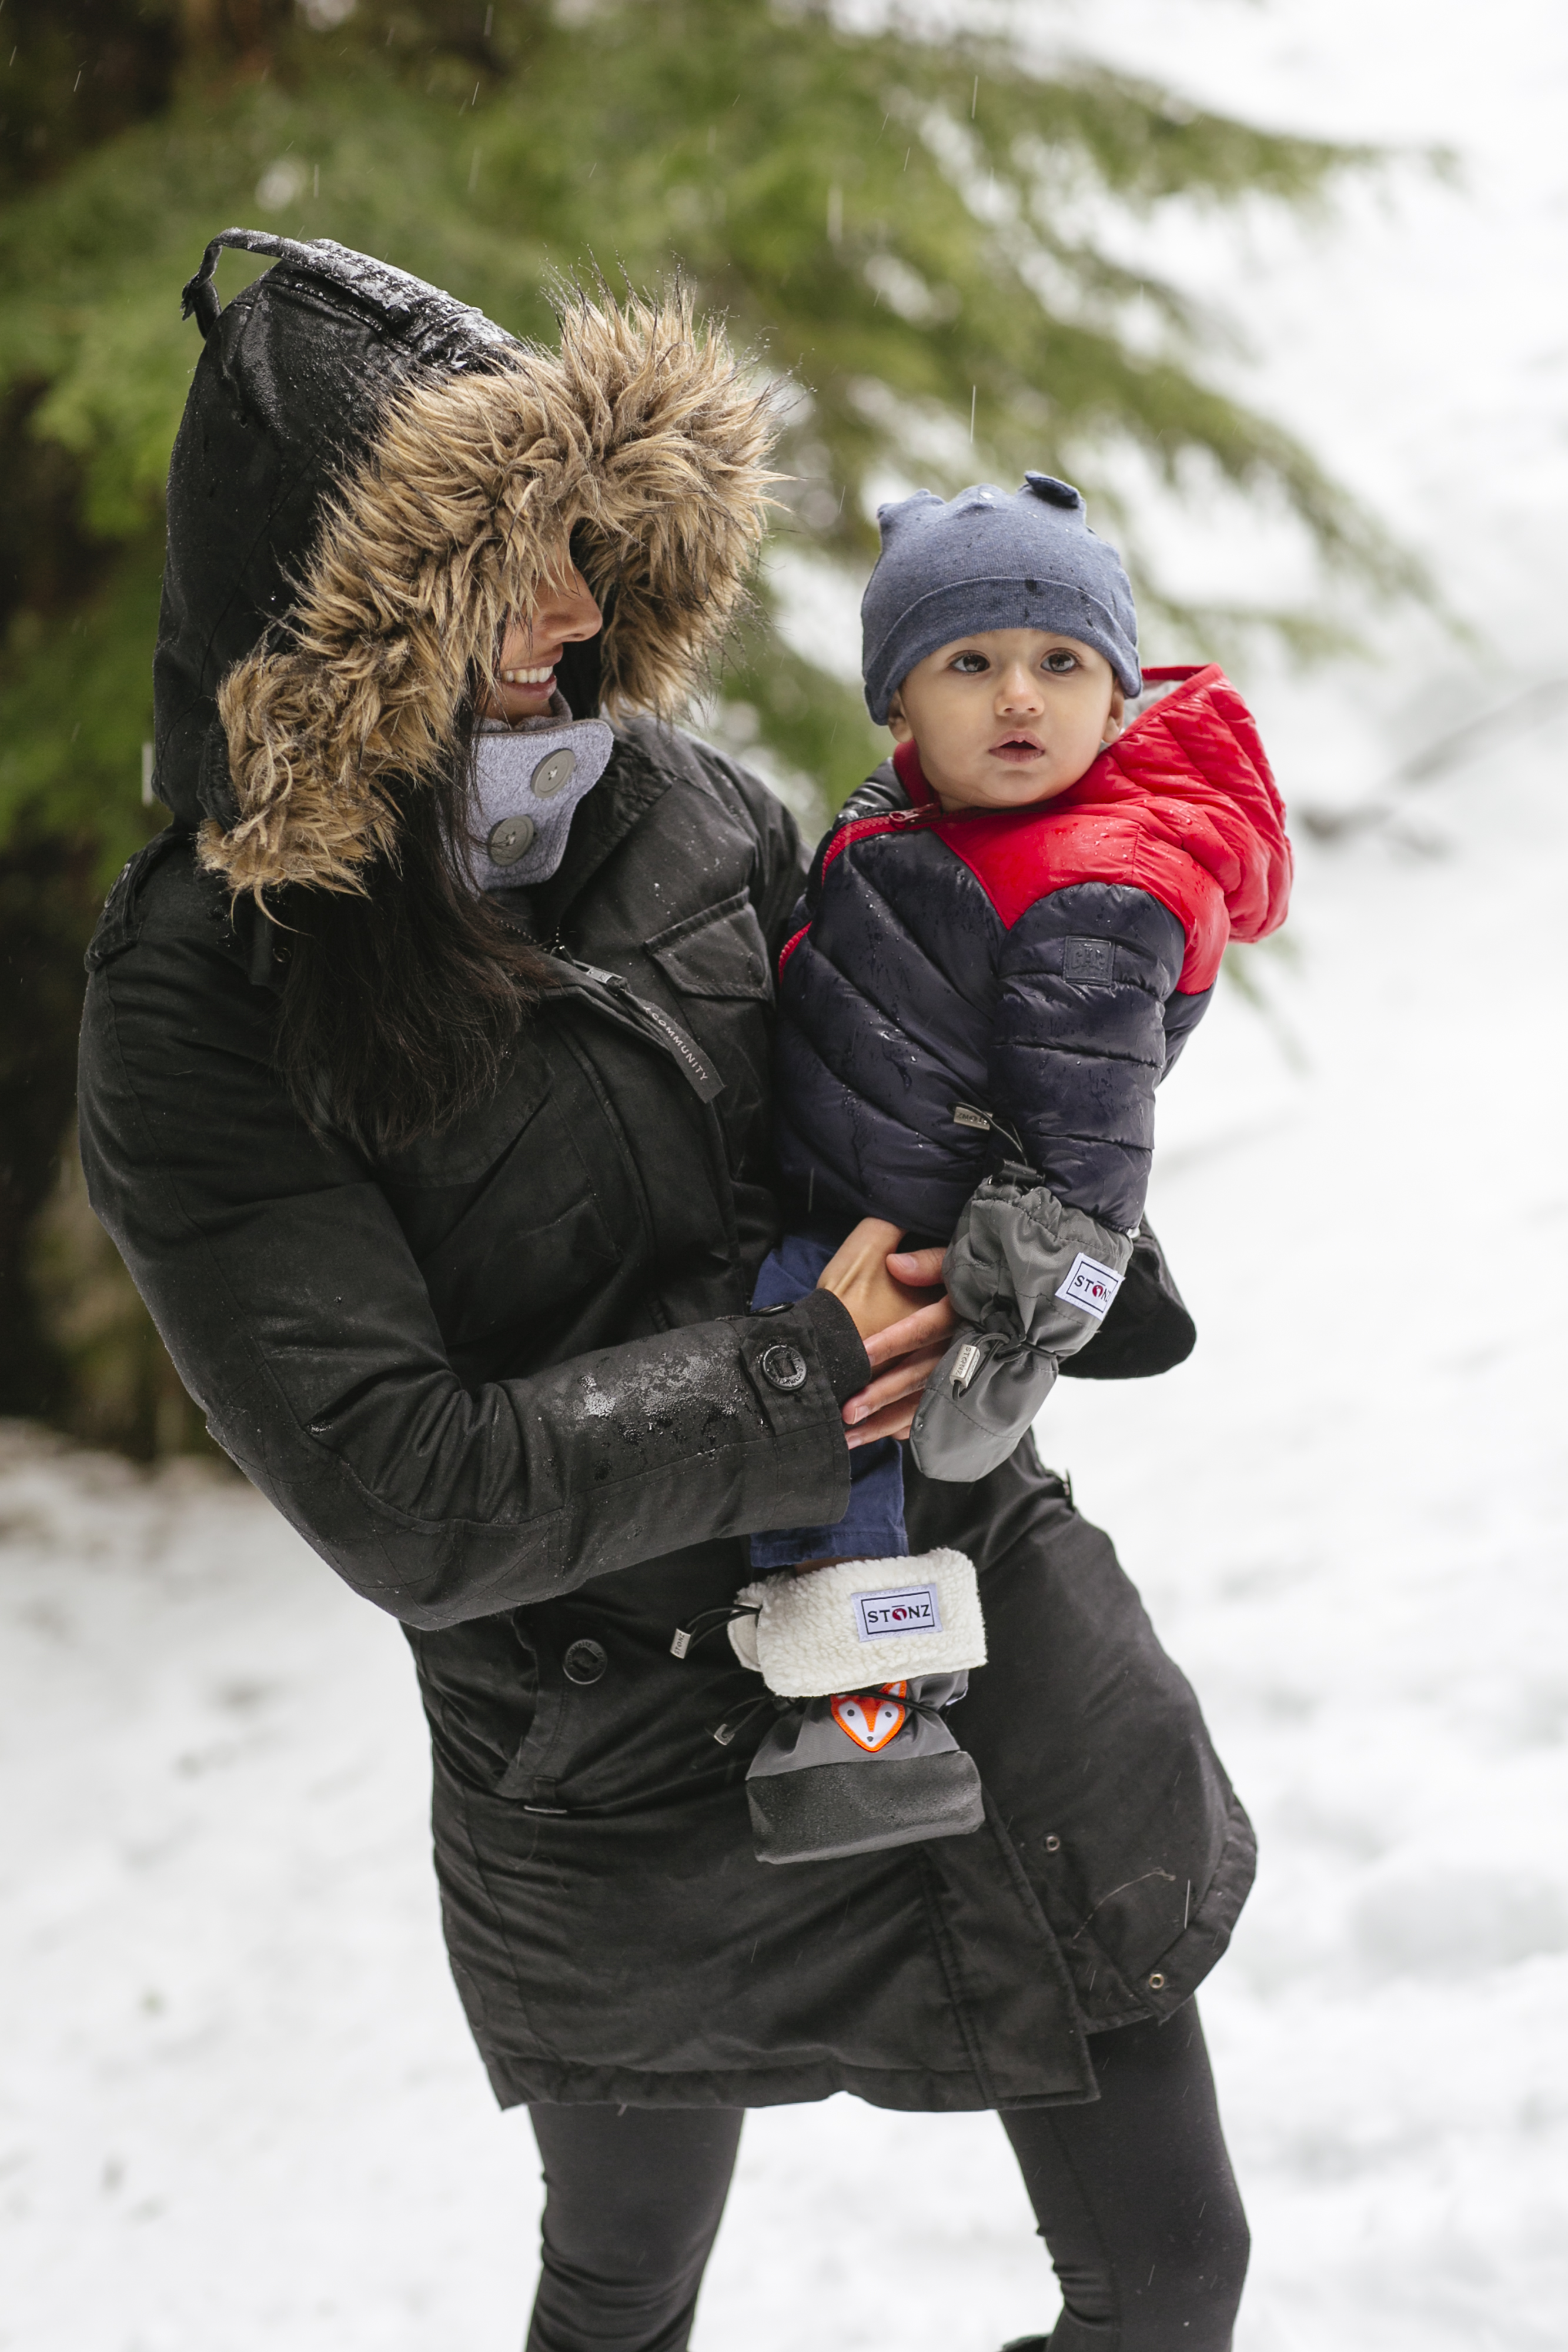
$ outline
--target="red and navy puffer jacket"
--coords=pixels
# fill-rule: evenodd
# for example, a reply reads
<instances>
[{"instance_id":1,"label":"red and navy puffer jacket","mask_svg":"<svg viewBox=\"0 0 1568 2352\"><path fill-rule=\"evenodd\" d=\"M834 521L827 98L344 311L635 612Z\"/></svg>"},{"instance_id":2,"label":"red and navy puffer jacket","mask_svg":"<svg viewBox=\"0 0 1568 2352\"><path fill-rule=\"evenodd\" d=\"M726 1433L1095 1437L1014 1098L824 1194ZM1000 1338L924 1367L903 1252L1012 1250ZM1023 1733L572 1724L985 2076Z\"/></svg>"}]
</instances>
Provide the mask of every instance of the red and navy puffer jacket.
<instances>
[{"instance_id":1,"label":"red and navy puffer jacket","mask_svg":"<svg viewBox=\"0 0 1568 2352\"><path fill-rule=\"evenodd\" d=\"M1144 712L1070 790L1042 807L942 814L908 743L851 799L820 848L779 969L778 1136L782 1171L800 1210L816 1223L881 1215L924 1237L946 1239L976 1186L1017 1150L1063 1202L1125 1232L1141 1219L1153 1149L1155 1089L1207 1006L1227 941L1260 940L1284 919L1292 869L1283 810L1251 716L1223 672L1215 667L1144 674L1184 681Z\"/></svg>"}]
</instances>

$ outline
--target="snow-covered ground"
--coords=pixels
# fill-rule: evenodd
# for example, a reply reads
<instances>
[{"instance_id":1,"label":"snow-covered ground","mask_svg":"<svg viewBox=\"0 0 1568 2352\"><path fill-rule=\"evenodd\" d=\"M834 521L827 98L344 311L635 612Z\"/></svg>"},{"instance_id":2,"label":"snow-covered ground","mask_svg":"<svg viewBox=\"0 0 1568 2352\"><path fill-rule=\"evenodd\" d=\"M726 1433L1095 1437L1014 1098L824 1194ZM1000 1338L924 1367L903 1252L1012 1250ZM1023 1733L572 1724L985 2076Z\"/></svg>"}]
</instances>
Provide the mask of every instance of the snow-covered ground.
<instances>
[{"instance_id":1,"label":"snow-covered ground","mask_svg":"<svg viewBox=\"0 0 1568 2352\"><path fill-rule=\"evenodd\" d=\"M1559 1371L1568 1318L1568 1137L1557 1003L1568 861L1567 721L1481 732L1463 763L1389 796L1391 819L1303 854L1293 960L1259 958L1273 1021L1226 995L1169 1087L1153 1212L1203 1328L1191 1364L1146 1388L1060 1387L1040 1433L1089 1513L1112 1528L1169 1644L1193 1675L1262 1837L1260 1887L1204 2003L1257 2247L1239 2352L1561 2352L1568 2343L1568 1496ZM397 1629L352 1599L238 1483L184 1467L152 1478L20 1431L0 1441L0 2348L23 2352L503 2352L520 2339L538 2193L526 2122L495 2113L445 1975L425 1844L426 1763L411 1668ZM1536 0L1496 0L1482 18L1451 0L1098 0L1077 22L1119 53L1282 121L1454 142L1470 173L1459 194L1422 183L1340 236L1260 244L1223 290L1291 332L1260 387L1437 561L1450 597L1490 636L1472 653L1400 624L1386 670L1251 683L1289 792L1321 807L1373 795L1406 756L1560 668L1567 496L1565 19ZM1050 2273L993 2119L892 2117L844 2100L755 2116L697 2325L698 2352L789 2352L827 2334L878 2352L983 2352L1050 2321Z\"/></svg>"},{"instance_id":2,"label":"snow-covered ground","mask_svg":"<svg viewBox=\"0 0 1568 2352\"><path fill-rule=\"evenodd\" d=\"M1260 1888L1205 2003L1258 2243L1244 2352L1558 2352L1568 2336L1568 1612L1560 1384L1568 1194L1553 999L1568 816L1552 761L1504 759L1432 796L1435 846L1308 857L1298 968L1278 988L1311 1066L1294 1070L1245 1005L1224 1003L1170 1090L1156 1217L1204 1327L1193 1362L1156 1388L1060 1390L1041 1432L1092 1515L1112 1525L1171 1645L1194 1675L1263 1839ZM6 2054L0 2074L0 2344L29 2352L503 2351L527 2305L537 2193L525 2125L494 2114L444 1973L423 1842L425 1763L411 1671L398 1632L346 1593L239 1484L183 1469L152 1478L20 1433L0 1453L0 1739ZM894 2118L847 2102L754 2116L699 2326L698 2346L785 2352L826 2326L866 2347L984 2352L1047 2316L1049 2278L1000 2134L989 2118Z\"/></svg>"}]
</instances>

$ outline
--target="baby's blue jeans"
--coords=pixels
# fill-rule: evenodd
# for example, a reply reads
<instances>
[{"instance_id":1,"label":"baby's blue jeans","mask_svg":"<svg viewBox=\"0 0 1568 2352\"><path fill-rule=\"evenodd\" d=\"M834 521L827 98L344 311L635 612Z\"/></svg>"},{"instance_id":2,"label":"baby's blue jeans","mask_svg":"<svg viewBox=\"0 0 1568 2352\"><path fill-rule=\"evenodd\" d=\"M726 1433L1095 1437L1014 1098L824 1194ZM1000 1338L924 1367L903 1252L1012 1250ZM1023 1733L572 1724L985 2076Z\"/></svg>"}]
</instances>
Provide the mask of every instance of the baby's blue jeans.
<instances>
[{"instance_id":1,"label":"baby's blue jeans","mask_svg":"<svg viewBox=\"0 0 1568 2352\"><path fill-rule=\"evenodd\" d=\"M851 1495L845 1516L833 1525L769 1530L749 1537L750 1557L754 1569L769 1572L813 1557L898 1558L909 1554L904 1524L902 1448L895 1439L883 1439L851 1452ZM798 1234L788 1234L762 1265L751 1304L754 1310L791 1303L810 1291L835 1252L833 1244Z\"/></svg>"}]
</instances>

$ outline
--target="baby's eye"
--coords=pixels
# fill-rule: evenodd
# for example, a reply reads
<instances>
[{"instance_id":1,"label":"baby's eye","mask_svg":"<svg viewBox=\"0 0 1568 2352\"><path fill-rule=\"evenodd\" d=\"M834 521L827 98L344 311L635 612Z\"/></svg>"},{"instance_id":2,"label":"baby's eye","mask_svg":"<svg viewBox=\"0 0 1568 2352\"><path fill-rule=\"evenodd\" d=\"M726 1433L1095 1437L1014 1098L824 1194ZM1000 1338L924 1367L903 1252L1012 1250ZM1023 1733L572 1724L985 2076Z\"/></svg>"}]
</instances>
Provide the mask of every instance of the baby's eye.
<instances>
[{"instance_id":1,"label":"baby's eye","mask_svg":"<svg viewBox=\"0 0 1568 2352\"><path fill-rule=\"evenodd\" d=\"M959 674L971 676L982 674L990 667L987 657L975 649L961 653L956 656L949 667Z\"/></svg>"},{"instance_id":2,"label":"baby's eye","mask_svg":"<svg viewBox=\"0 0 1568 2352\"><path fill-rule=\"evenodd\" d=\"M1051 650L1044 658L1043 667L1052 674L1067 675L1080 667L1077 656L1066 648L1058 647Z\"/></svg>"}]
</instances>

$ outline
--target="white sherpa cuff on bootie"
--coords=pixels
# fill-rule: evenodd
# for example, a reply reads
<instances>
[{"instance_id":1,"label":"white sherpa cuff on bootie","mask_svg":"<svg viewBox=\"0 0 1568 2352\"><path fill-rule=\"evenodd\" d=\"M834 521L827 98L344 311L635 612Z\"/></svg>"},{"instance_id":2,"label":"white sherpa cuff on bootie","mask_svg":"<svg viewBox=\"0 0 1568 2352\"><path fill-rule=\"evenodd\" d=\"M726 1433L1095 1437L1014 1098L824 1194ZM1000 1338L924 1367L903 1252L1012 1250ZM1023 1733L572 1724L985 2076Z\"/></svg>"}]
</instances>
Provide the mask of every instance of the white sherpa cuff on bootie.
<instances>
[{"instance_id":1,"label":"white sherpa cuff on bootie","mask_svg":"<svg viewBox=\"0 0 1568 2352\"><path fill-rule=\"evenodd\" d=\"M986 1641L975 1567L967 1555L942 1548L919 1556L846 1561L799 1576L788 1571L757 1581L737 1593L737 1604L758 1606L760 1613L731 1621L728 1636L740 1663L761 1675L769 1689L784 1697L816 1697L929 1674L954 1673L985 1664Z\"/></svg>"}]
</instances>

